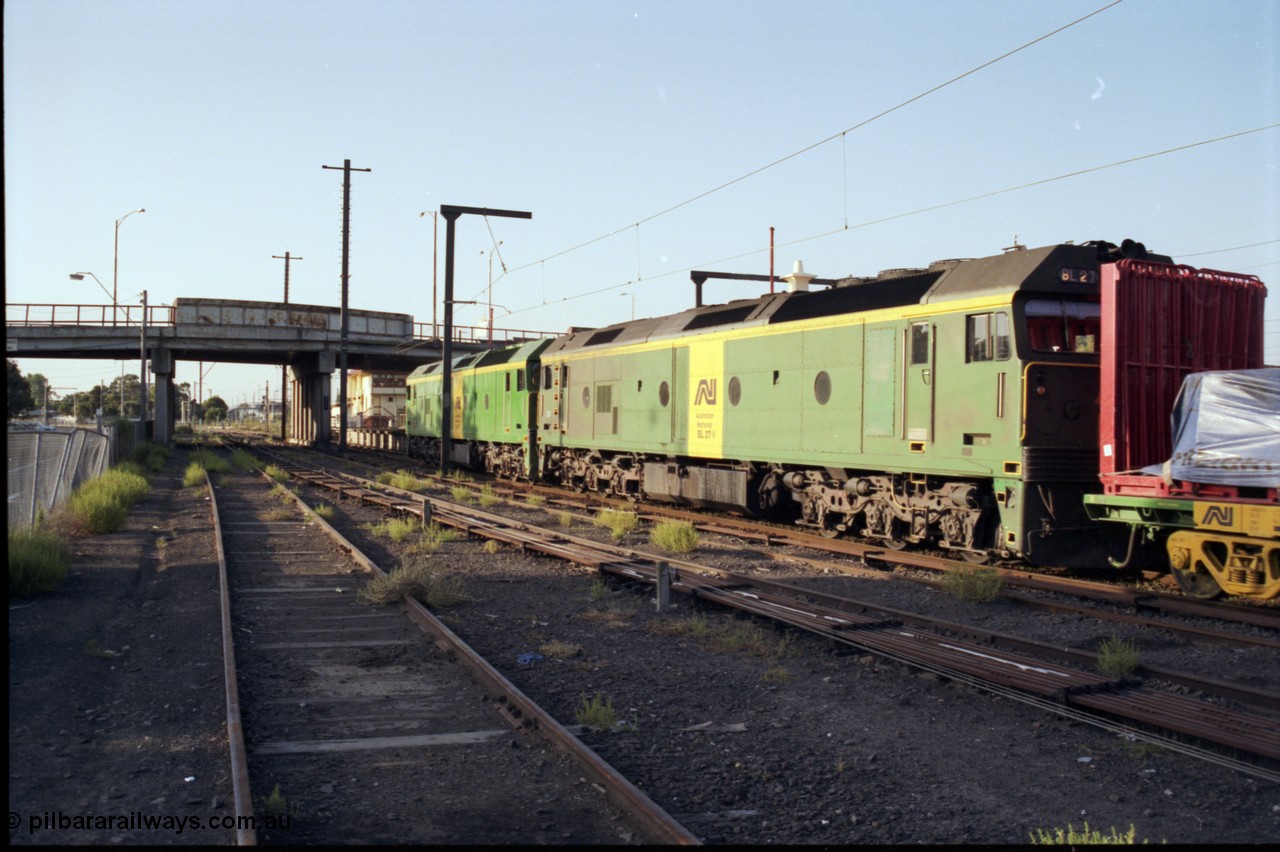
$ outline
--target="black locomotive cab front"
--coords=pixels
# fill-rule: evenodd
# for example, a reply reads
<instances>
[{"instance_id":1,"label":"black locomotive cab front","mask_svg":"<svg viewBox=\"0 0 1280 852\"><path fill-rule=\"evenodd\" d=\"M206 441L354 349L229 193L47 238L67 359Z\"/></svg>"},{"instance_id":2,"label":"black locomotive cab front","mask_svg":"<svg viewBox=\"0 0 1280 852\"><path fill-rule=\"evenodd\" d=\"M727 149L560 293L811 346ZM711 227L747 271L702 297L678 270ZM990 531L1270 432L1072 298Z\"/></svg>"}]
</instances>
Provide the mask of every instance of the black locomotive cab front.
<instances>
[{"instance_id":1,"label":"black locomotive cab front","mask_svg":"<svg viewBox=\"0 0 1280 852\"><path fill-rule=\"evenodd\" d=\"M1097 527L1084 513L1082 495L1100 490L1098 477L1099 345L1101 338L1101 305L1097 293L1097 266L1090 269L1064 268L1058 275L1063 282L1079 285L1079 292L1021 292L1014 302L1015 334L1022 371L1021 498L1022 554L1037 564L1073 567L1105 566L1107 550Z\"/></svg>"}]
</instances>

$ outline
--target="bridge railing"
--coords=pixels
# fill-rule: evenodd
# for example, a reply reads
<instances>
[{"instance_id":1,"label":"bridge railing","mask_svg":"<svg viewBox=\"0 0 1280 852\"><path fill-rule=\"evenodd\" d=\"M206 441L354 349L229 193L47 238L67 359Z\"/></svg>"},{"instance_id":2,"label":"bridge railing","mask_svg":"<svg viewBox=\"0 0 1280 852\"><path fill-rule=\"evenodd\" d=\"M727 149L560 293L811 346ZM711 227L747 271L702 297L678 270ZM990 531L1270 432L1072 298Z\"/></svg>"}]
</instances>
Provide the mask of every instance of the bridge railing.
<instances>
[{"instance_id":1,"label":"bridge railing","mask_svg":"<svg viewBox=\"0 0 1280 852\"><path fill-rule=\"evenodd\" d=\"M36 304L5 304L6 325L37 327L60 326L109 327L141 327L144 308L140 305ZM490 329L486 326L453 325L453 341L480 344L503 344L517 341L559 336L559 332L529 329L497 328ZM165 304L146 307L146 321L149 326L171 326L175 324L174 308ZM413 338L419 340L435 340L441 338L444 330L443 323L413 322Z\"/></svg>"},{"instance_id":2,"label":"bridge railing","mask_svg":"<svg viewBox=\"0 0 1280 852\"><path fill-rule=\"evenodd\" d=\"M117 305L47 304L5 304L6 325L17 326L88 326L92 327L131 326L141 327L144 308L140 305ZM165 304L146 307L146 320L148 325L172 325L174 321L173 308Z\"/></svg>"},{"instance_id":3,"label":"bridge railing","mask_svg":"<svg viewBox=\"0 0 1280 852\"><path fill-rule=\"evenodd\" d=\"M521 329L497 328L490 330L488 326L462 326L455 324L452 328L454 342L503 344L520 340L538 339L559 336L560 332ZM441 339L444 332L443 323L413 322L413 334L415 339L428 340Z\"/></svg>"}]
</instances>

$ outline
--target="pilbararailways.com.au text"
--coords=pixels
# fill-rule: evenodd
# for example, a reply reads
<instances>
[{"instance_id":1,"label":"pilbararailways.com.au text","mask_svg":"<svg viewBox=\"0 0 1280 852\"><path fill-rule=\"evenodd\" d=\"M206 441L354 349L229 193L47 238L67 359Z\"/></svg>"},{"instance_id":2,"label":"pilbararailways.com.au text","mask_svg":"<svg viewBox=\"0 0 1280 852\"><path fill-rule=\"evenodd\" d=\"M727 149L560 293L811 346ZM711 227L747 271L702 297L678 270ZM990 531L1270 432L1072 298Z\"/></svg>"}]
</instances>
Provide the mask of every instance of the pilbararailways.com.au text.
<instances>
[{"instance_id":1,"label":"pilbararailways.com.au text","mask_svg":"<svg viewBox=\"0 0 1280 852\"><path fill-rule=\"evenodd\" d=\"M203 817L198 815L177 816L149 814L137 811L120 814L70 813L59 811L46 811L25 817L27 832L32 835L41 831L91 830L114 831L160 831L180 834L188 830L217 829L236 830L290 829L290 815L270 815L238 816L234 814L221 814ZM10 812L10 831L20 828L24 821L22 815Z\"/></svg>"}]
</instances>

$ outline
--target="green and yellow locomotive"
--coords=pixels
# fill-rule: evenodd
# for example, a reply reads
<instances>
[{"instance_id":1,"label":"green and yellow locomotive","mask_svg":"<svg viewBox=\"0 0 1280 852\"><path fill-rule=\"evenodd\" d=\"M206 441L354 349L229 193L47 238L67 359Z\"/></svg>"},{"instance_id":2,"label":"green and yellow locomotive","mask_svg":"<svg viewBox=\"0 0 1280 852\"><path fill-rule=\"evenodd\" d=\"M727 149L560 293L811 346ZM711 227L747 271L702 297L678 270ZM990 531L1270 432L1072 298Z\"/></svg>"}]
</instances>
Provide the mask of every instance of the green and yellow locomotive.
<instances>
[{"instance_id":1,"label":"green and yellow locomotive","mask_svg":"<svg viewBox=\"0 0 1280 852\"><path fill-rule=\"evenodd\" d=\"M823 290L809 288L811 276L793 273L787 291L574 333L456 360L452 439L458 460L504 475L535 478L582 490L785 518L828 535L850 534L894 548L926 542L979 562L994 556L1067 567L1100 565L1107 555L1100 529L1085 513L1083 495L1099 491L1100 270L1124 257L1167 265L1171 260L1130 242L1053 245L833 282ZM409 382L411 452L430 461L439 436L439 367L416 370Z\"/></svg>"}]
</instances>

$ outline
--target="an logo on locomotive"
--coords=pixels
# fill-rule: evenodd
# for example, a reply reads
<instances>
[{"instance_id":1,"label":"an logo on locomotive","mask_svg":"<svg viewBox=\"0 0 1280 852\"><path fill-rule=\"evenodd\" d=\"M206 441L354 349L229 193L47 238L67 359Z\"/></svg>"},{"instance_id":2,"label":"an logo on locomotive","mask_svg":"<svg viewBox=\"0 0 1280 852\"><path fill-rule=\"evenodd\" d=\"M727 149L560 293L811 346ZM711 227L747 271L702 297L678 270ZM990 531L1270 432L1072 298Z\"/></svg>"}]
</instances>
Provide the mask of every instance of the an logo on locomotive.
<instances>
[{"instance_id":1,"label":"an logo on locomotive","mask_svg":"<svg viewBox=\"0 0 1280 852\"><path fill-rule=\"evenodd\" d=\"M1226 505L1213 504L1208 506L1200 522L1203 526L1217 526L1231 528L1234 526L1234 507Z\"/></svg>"},{"instance_id":2,"label":"an logo on locomotive","mask_svg":"<svg viewBox=\"0 0 1280 852\"><path fill-rule=\"evenodd\" d=\"M695 394L694 405L717 405L717 380L713 378L705 378L699 380Z\"/></svg>"}]
</instances>

